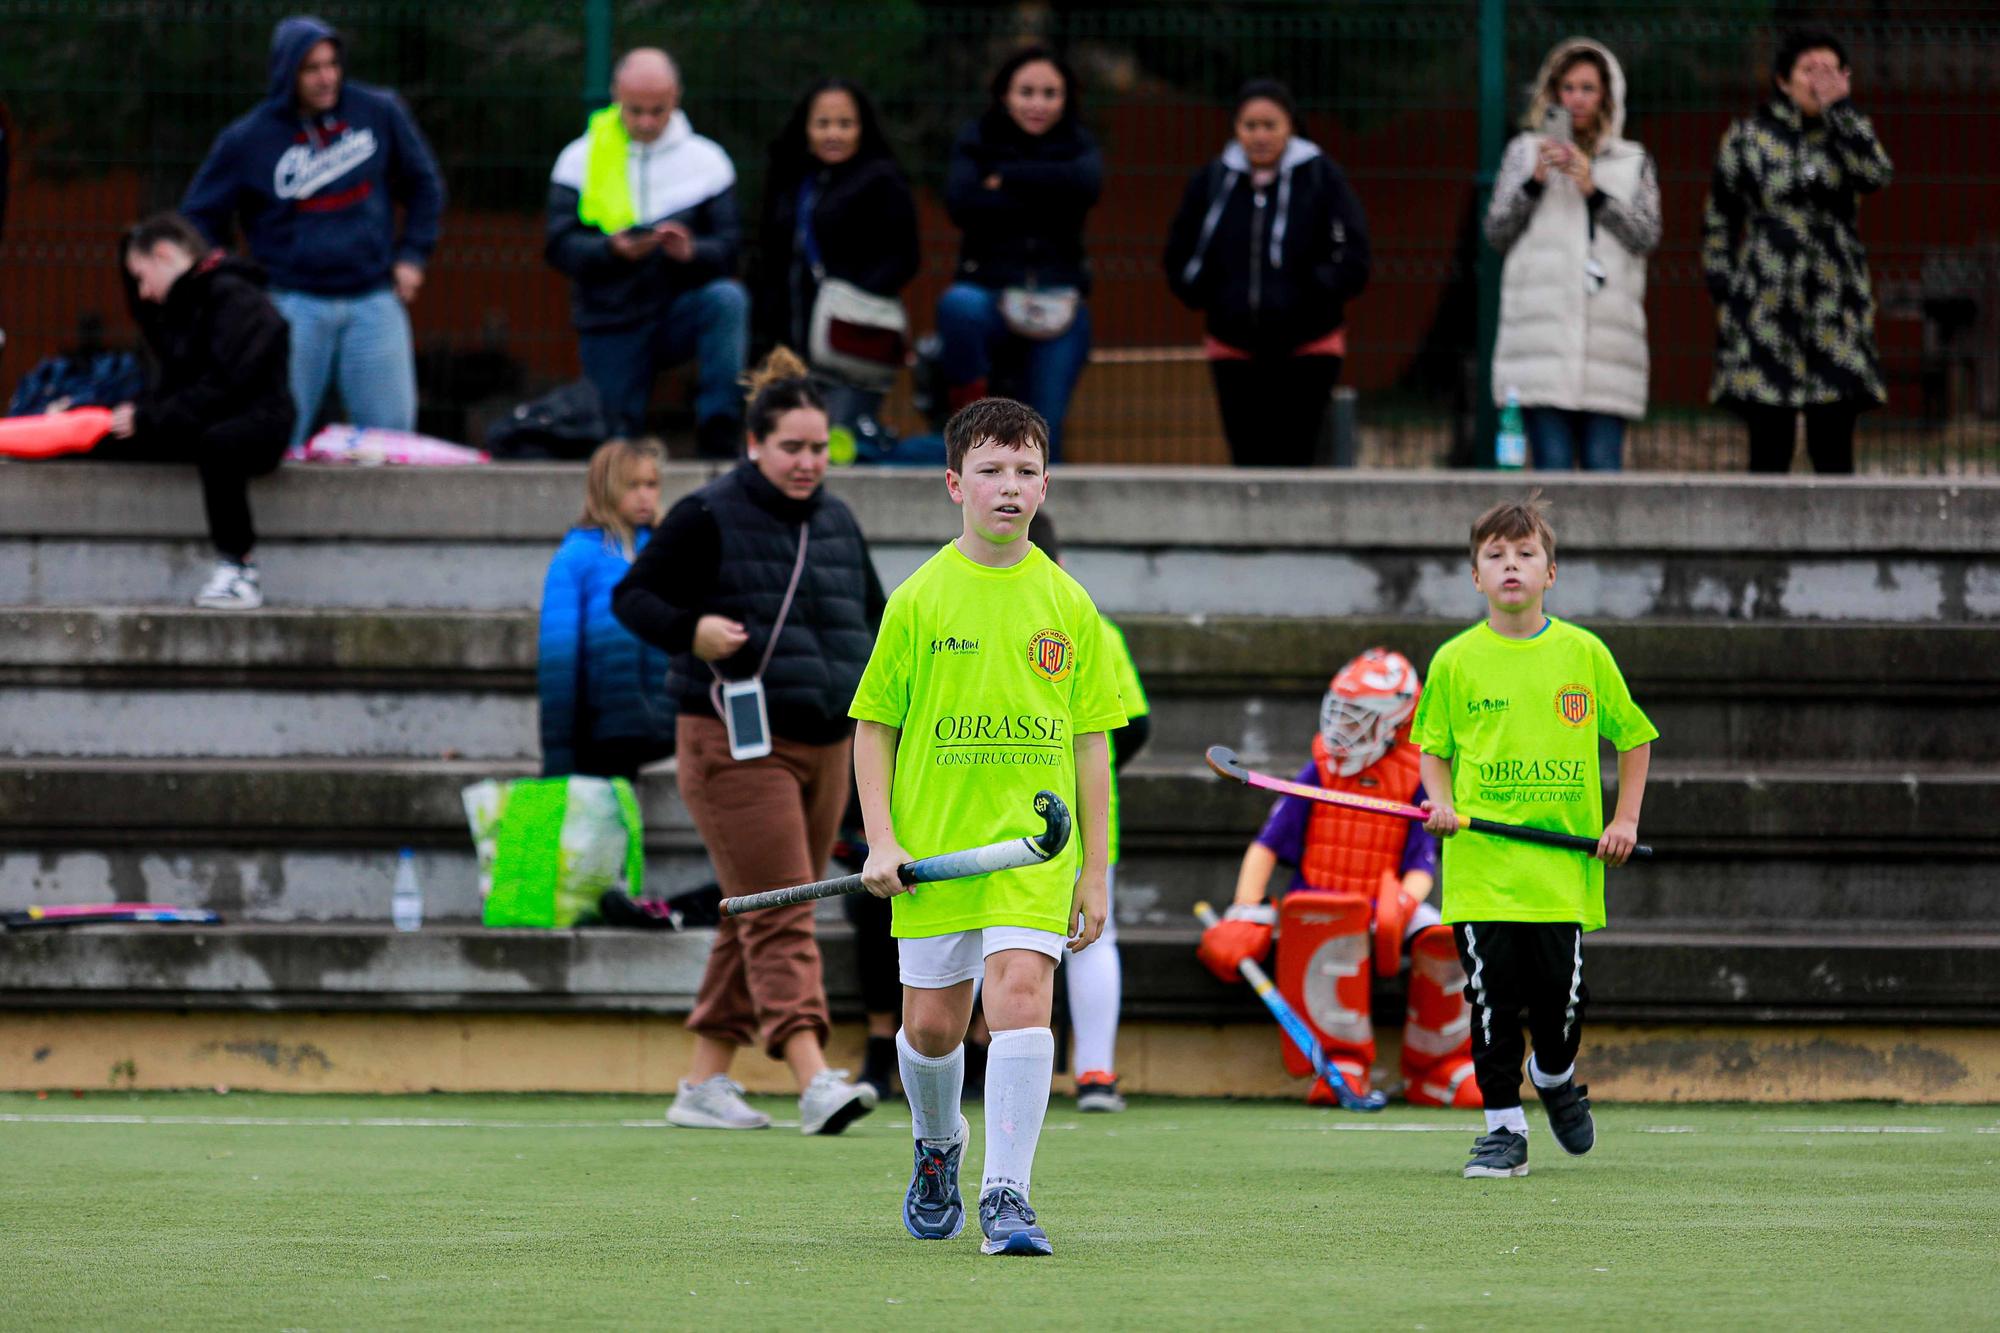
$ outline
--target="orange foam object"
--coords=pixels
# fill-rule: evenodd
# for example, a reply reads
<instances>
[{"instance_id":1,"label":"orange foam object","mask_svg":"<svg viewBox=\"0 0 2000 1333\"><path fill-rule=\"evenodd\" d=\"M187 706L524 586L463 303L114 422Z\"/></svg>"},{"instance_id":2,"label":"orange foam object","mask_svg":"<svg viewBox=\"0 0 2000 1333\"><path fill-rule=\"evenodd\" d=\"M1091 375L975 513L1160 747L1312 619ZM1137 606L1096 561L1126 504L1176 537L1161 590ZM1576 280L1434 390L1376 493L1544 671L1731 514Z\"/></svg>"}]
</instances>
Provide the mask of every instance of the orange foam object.
<instances>
[{"instance_id":1,"label":"orange foam object","mask_svg":"<svg viewBox=\"0 0 2000 1333\"><path fill-rule=\"evenodd\" d=\"M112 414L110 408L84 407L56 413L0 418L0 455L18 458L42 458L89 451L109 432Z\"/></svg>"}]
</instances>

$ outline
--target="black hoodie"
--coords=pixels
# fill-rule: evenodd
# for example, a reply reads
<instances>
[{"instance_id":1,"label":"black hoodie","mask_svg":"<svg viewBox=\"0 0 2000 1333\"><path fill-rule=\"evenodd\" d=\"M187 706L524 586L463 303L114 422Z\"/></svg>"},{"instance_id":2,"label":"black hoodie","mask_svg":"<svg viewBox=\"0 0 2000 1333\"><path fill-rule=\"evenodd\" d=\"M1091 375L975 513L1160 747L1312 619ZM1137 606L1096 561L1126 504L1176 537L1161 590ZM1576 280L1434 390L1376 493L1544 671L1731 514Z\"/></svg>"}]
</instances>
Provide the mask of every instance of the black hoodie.
<instances>
[{"instance_id":1,"label":"black hoodie","mask_svg":"<svg viewBox=\"0 0 2000 1333\"><path fill-rule=\"evenodd\" d=\"M1219 342L1256 355L1283 356L1342 327L1345 304L1366 288L1371 260L1366 223L1360 205L1338 167L1309 141L1295 137L1288 144L1275 181L1259 189L1241 147L1234 143L1191 179L1170 230L1164 261L1168 285L1183 303L1206 314L1205 329Z\"/></svg>"},{"instance_id":2,"label":"black hoodie","mask_svg":"<svg viewBox=\"0 0 2000 1333\"><path fill-rule=\"evenodd\" d=\"M281 442L289 437L296 416L289 386L289 329L263 292L263 274L255 264L215 250L176 281L162 304L141 300L128 273L124 284L130 309L158 365L157 380L136 406L137 433L195 436L224 421L244 422L267 430Z\"/></svg>"},{"instance_id":3,"label":"black hoodie","mask_svg":"<svg viewBox=\"0 0 2000 1333\"><path fill-rule=\"evenodd\" d=\"M887 297L896 297L917 273L920 262L917 214L910 189L894 159L876 154L830 167L816 164L818 187L812 212L813 230L825 275L848 281L868 292ZM753 312L761 342L787 342L802 353L806 349L805 326L819 279L803 267L795 250L801 176L773 171L767 178Z\"/></svg>"},{"instance_id":4,"label":"black hoodie","mask_svg":"<svg viewBox=\"0 0 2000 1333\"><path fill-rule=\"evenodd\" d=\"M1074 286L1088 292L1091 277L1083 243L1084 222L1103 191L1103 162L1094 138L1073 119L1065 118L1039 137L1023 132L1004 110L996 107L965 127L952 148L944 194L948 213L964 234L956 279L991 289L1032 283L1042 287ZM986 188L985 179L996 174L1001 180L998 189Z\"/></svg>"}]
</instances>

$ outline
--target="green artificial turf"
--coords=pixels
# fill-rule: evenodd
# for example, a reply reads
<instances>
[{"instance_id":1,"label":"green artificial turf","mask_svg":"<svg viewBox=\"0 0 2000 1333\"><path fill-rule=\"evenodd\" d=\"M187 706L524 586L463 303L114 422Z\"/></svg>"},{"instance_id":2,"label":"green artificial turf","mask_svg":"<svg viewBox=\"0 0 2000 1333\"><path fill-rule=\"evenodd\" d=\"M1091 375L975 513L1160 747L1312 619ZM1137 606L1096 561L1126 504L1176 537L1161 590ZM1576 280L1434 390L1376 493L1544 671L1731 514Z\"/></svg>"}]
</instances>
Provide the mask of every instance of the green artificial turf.
<instances>
[{"instance_id":1,"label":"green artificial turf","mask_svg":"<svg viewBox=\"0 0 2000 1333\"><path fill-rule=\"evenodd\" d=\"M10 1264L0 1327L229 1327L279 1329L538 1326L962 1328L1259 1326L1430 1329L1514 1327L1991 1327L2000 1315L2000 1113L1991 1108L1618 1106L1599 1108L1597 1151L1572 1160L1556 1151L1536 1111L1529 1178L1470 1182L1457 1175L1479 1117L1396 1107L1372 1117L1288 1104L1138 1099L1124 1116L1080 1117L1059 1097L1041 1145L1033 1197L1057 1249L1048 1261L981 1257L974 1223L957 1242L921 1243L905 1235L898 1210L910 1163L905 1107L892 1103L836 1139L808 1140L787 1129L729 1135L659 1128L660 1100L583 1097L337 1097L98 1094L85 1098L0 1095L0 1229ZM980 1127L975 1106L967 1188L977 1189Z\"/></svg>"}]
</instances>

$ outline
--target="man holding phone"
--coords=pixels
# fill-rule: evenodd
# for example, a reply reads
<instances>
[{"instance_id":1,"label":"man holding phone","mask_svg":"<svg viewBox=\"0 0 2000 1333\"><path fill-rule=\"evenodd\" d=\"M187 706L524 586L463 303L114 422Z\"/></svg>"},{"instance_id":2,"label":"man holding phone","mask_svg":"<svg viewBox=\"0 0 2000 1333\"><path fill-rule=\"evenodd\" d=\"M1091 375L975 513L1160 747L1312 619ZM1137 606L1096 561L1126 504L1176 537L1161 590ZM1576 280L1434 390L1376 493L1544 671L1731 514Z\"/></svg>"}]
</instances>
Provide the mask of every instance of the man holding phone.
<instances>
[{"instance_id":1,"label":"man holding phone","mask_svg":"<svg viewBox=\"0 0 2000 1333\"><path fill-rule=\"evenodd\" d=\"M654 377L661 368L695 360L699 366L696 408L698 450L703 457L736 458L744 432L736 386L747 355L748 296L735 275L742 236L733 164L721 145L694 132L681 106L679 70L664 50L638 47L621 58L613 73L612 104L591 115L587 132L564 148L552 172L547 208L545 256L573 285L572 310L585 376L598 389L613 434L642 434Z\"/></svg>"}]
</instances>

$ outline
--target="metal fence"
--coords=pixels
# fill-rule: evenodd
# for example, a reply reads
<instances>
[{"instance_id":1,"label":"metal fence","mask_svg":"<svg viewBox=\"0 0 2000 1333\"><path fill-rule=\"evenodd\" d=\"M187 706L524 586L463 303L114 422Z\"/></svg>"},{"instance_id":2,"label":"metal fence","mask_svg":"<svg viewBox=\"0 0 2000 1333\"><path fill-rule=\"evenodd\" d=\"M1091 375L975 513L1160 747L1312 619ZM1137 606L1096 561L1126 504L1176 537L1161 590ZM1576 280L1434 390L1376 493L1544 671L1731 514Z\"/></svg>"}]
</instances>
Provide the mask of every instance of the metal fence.
<instances>
[{"instance_id":1,"label":"metal fence","mask_svg":"<svg viewBox=\"0 0 2000 1333\"><path fill-rule=\"evenodd\" d=\"M1896 183L1863 211L1891 403L1862 422L1861 467L1879 472L2000 472L2000 117L2000 17L1981 7L1771 4L1215 3L1139 6L1050 3L973 7L892 0L841 6L532 0L337 0L318 9L347 35L349 77L394 87L407 98L441 158L452 194L444 238L416 314L426 429L475 440L498 408L577 370L564 283L540 259L540 209L552 160L602 98L606 54L641 42L667 45L681 61L689 117L735 156L747 215L756 215L767 148L800 89L822 73L842 73L870 87L921 200L926 269L906 295L920 329L951 270L957 239L937 199L954 129L981 109L988 73L1013 47L1036 37L1060 44L1078 69L1086 118L1106 149L1108 189L1090 224L1097 347L1072 411L1068 452L1074 461L1221 462L1226 456L1199 346L1199 321L1166 293L1158 262L1166 225L1185 182L1226 140L1229 93L1247 76L1275 73L1296 88L1309 132L1343 164L1369 215L1376 262L1370 290L1350 307L1347 382L1358 389L1362 463L1421 467L1476 461L1480 245L1475 225L1482 128L1519 119L1527 81L1551 44L1583 32L1618 52L1630 80L1628 131L1660 164L1666 234L1649 272L1653 410L1629 437L1628 467L1740 469L1747 455L1740 426L1706 405L1714 315L1699 278L1699 220L1714 148L1728 122L1760 101L1775 35L1800 22L1833 28L1851 48L1856 94L1897 162ZM0 0L0 87L16 131L12 203L0 247L0 322L10 340L0 378L8 387L38 357L84 338L130 342L112 255L117 232L139 213L175 203L216 132L260 98L270 26L293 7L264 0ZM1505 85L1481 105L1481 32L1500 33ZM915 426L900 395L890 413Z\"/></svg>"}]
</instances>

